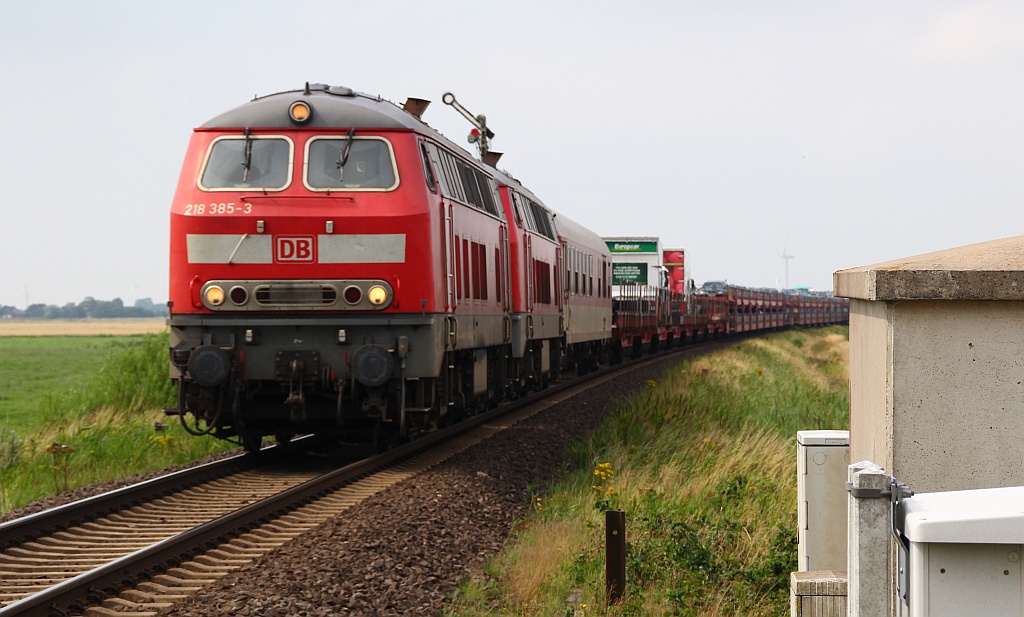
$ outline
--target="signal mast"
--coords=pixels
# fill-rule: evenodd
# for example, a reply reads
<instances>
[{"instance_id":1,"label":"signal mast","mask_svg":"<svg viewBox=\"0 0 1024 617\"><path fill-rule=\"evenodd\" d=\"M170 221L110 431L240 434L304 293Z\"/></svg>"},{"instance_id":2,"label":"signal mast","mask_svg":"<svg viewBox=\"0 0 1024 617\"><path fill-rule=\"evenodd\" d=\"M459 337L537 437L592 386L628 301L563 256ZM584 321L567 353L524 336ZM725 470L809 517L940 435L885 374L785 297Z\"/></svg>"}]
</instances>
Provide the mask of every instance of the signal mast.
<instances>
[{"instance_id":1,"label":"signal mast","mask_svg":"<svg viewBox=\"0 0 1024 617\"><path fill-rule=\"evenodd\" d=\"M493 138L494 134L486 125L486 116L481 114L475 116L459 103L458 103L454 94L448 92L443 95L442 100L445 104L453 107L471 123L474 127L470 132L467 139L469 143L476 143L482 160L485 159L489 151L489 140Z\"/></svg>"}]
</instances>

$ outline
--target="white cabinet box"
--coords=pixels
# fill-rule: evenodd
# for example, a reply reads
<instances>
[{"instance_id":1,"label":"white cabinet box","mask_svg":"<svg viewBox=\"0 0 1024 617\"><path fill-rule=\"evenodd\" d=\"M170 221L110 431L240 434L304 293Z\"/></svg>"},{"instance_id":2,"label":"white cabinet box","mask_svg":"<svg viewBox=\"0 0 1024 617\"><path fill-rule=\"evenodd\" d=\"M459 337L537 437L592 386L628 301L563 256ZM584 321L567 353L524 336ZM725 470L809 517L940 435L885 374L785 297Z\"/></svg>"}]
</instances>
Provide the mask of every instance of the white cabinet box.
<instances>
[{"instance_id":1,"label":"white cabinet box","mask_svg":"<svg viewBox=\"0 0 1024 617\"><path fill-rule=\"evenodd\" d=\"M1024 486L920 494L904 500L899 510L898 525L909 542L909 607L904 603L900 614L912 617L1021 617L1023 592L1021 558L1024 541Z\"/></svg>"},{"instance_id":2,"label":"white cabinet box","mask_svg":"<svg viewBox=\"0 0 1024 617\"><path fill-rule=\"evenodd\" d=\"M845 488L849 463L849 432L836 430L813 430L797 432L798 486L798 524L799 530L798 571L824 571L845 572L847 568L847 495Z\"/></svg>"}]
</instances>

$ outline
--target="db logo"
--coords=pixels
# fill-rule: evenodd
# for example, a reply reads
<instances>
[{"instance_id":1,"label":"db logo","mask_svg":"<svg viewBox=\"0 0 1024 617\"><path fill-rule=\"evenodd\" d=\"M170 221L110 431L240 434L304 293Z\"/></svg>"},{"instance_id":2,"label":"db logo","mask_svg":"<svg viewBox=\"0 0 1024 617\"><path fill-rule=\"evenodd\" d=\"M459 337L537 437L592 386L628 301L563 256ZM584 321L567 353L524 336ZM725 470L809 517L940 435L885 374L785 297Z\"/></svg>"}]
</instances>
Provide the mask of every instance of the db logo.
<instances>
[{"instance_id":1,"label":"db logo","mask_svg":"<svg viewBox=\"0 0 1024 617\"><path fill-rule=\"evenodd\" d=\"M314 262L315 245L313 236L275 236L275 262Z\"/></svg>"}]
</instances>

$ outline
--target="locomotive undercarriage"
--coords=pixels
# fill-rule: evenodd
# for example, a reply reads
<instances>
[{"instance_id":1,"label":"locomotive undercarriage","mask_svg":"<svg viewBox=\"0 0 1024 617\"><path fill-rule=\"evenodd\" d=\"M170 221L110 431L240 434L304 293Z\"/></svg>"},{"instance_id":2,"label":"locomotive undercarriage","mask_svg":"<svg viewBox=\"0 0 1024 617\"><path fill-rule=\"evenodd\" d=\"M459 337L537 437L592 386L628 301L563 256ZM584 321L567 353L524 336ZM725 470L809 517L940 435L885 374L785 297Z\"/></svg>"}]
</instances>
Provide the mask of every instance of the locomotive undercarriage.
<instances>
[{"instance_id":1,"label":"locomotive undercarriage","mask_svg":"<svg viewBox=\"0 0 1024 617\"><path fill-rule=\"evenodd\" d=\"M397 440L453 422L546 385L566 363L584 365L566 351L560 339L527 341L523 354L514 354L511 344L444 350L444 341L457 341L452 324L442 315L389 319L387 323L346 319L344 323L321 320L297 320L282 327L279 320L188 318L171 318L171 376L179 381L178 406L167 413L179 416L190 432L234 440L252 451L259 448L263 436L274 435L282 443L296 434L329 434L344 442L373 443L382 449Z\"/></svg>"}]
</instances>

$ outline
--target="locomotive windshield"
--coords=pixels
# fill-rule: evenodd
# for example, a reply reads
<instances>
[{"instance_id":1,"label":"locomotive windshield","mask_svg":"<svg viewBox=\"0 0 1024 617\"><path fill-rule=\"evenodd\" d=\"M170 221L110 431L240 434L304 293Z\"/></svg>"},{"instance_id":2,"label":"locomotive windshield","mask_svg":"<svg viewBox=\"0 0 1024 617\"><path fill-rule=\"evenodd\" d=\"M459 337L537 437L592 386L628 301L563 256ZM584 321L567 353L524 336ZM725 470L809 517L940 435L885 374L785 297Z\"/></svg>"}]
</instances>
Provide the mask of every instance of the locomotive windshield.
<instances>
[{"instance_id":1,"label":"locomotive windshield","mask_svg":"<svg viewBox=\"0 0 1024 617\"><path fill-rule=\"evenodd\" d=\"M389 190L397 184L391 150L387 142L379 139L355 137L351 140L347 138L314 138L307 144L306 169L306 185L313 190L340 190L363 189Z\"/></svg>"},{"instance_id":2,"label":"locomotive windshield","mask_svg":"<svg viewBox=\"0 0 1024 617\"><path fill-rule=\"evenodd\" d=\"M290 180L291 158L290 142L281 138L246 137L221 137L213 143L200 180L200 188L208 190L223 190L245 188L280 189L286 187Z\"/></svg>"}]
</instances>

